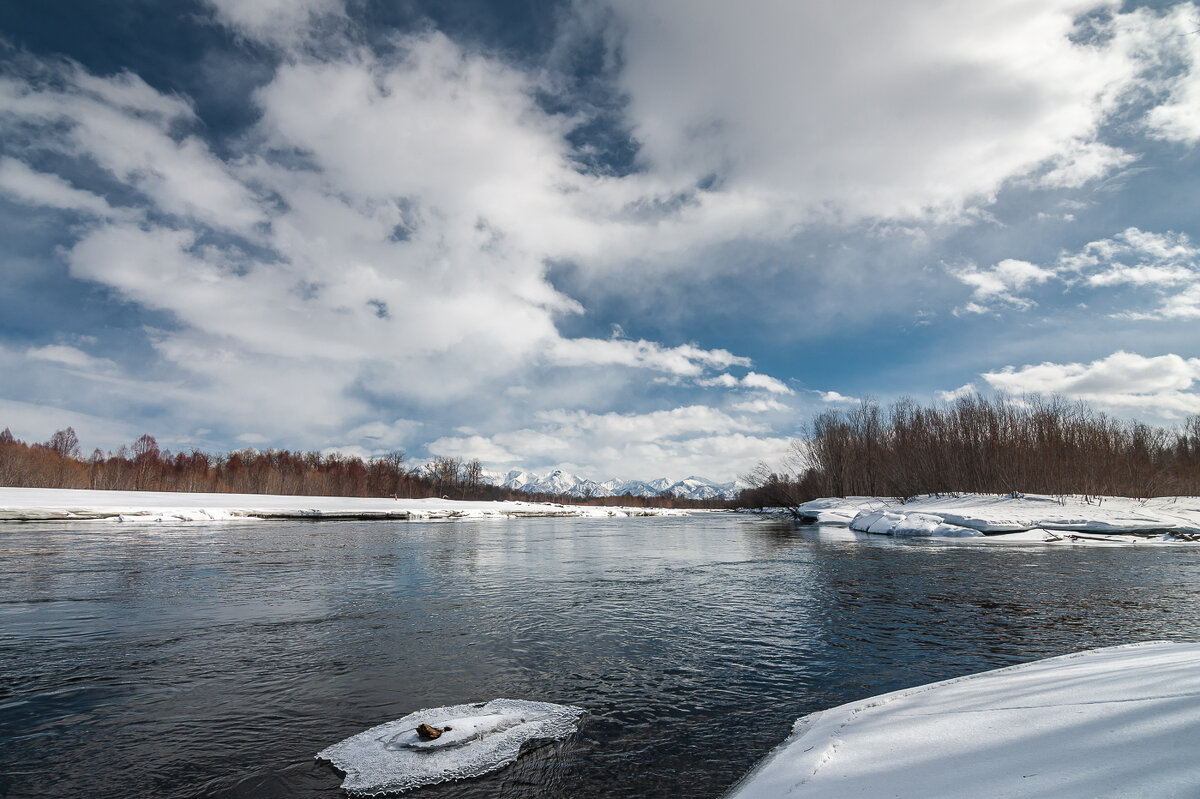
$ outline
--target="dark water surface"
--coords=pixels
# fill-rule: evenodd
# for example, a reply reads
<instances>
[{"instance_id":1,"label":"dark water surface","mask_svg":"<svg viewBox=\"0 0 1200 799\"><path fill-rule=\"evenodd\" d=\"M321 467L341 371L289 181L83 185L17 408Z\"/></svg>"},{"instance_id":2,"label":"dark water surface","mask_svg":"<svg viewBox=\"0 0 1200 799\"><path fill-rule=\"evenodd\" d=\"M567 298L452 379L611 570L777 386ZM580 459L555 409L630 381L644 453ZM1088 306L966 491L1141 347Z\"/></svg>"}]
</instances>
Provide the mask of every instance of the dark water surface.
<instances>
[{"instance_id":1,"label":"dark water surface","mask_svg":"<svg viewBox=\"0 0 1200 799\"><path fill-rule=\"evenodd\" d=\"M122 525L112 523L0 524L0 796L340 797L340 776L312 756L328 744L418 708L504 697L578 704L588 710L578 735L532 751L514 765L485 778L423 789L417 797L717 797L785 736L797 716L871 694L1080 649L1150 639L1200 640L1200 552L1177 548L1087 548L914 543L729 515L690 518Z\"/></svg>"}]
</instances>

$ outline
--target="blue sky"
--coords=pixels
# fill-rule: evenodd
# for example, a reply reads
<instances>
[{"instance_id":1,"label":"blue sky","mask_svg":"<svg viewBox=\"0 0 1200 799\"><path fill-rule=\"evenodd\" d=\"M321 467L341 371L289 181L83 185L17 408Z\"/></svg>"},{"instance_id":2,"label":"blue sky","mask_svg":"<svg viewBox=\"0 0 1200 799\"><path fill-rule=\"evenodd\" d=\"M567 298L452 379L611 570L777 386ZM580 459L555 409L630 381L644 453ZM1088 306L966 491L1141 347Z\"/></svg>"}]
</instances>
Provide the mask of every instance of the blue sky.
<instances>
[{"instance_id":1,"label":"blue sky","mask_svg":"<svg viewBox=\"0 0 1200 799\"><path fill-rule=\"evenodd\" d=\"M1063 394L1122 417L1172 425L1200 410L1200 240L1195 209L1200 133L1200 10L1194 2L1145 4L1073 0L803 4L606 0L510 3L325 0L62 2L0 7L0 424L33 441L73 424L86 447L114 448L148 431L169 449L292 448L478 457L493 469L562 467L597 479L702 476L728 480L780 455L814 413L864 398L944 401L960 391Z\"/></svg>"}]
</instances>

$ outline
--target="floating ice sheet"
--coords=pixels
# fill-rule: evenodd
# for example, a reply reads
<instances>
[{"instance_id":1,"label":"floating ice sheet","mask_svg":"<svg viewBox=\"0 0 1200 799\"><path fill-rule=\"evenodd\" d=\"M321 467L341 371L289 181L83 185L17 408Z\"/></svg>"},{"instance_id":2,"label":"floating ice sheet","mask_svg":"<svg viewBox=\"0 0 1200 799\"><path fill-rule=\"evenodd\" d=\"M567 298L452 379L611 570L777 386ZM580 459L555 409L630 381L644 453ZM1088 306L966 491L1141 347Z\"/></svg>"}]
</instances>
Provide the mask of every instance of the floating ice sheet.
<instances>
[{"instance_id":1,"label":"floating ice sheet","mask_svg":"<svg viewBox=\"0 0 1200 799\"><path fill-rule=\"evenodd\" d=\"M355 795L376 795L398 792L447 781L480 776L515 761L523 744L536 740L557 740L575 731L583 710L578 707L522 700L496 699L485 703L456 705L416 711L400 719L374 727L331 746L316 755L318 759L327 760L347 775L341 787ZM426 740L418 736L416 729L422 723L444 731L438 738Z\"/></svg>"}]
</instances>

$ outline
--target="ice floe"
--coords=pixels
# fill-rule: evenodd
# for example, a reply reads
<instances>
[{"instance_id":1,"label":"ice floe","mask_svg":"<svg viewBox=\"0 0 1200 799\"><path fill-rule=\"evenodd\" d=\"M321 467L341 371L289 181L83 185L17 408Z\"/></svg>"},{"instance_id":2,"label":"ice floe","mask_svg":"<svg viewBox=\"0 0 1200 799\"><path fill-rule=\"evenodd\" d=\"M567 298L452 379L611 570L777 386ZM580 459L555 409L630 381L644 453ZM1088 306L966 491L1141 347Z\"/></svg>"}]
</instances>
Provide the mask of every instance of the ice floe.
<instances>
[{"instance_id":1,"label":"ice floe","mask_svg":"<svg viewBox=\"0 0 1200 799\"><path fill-rule=\"evenodd\" d=\"M1195 742L1200 739L1200 643L1149 642L1087 651L888 693L804 716L796 722L791 735L730 792L725 799L817 798L904 796L930 799L969 797L1052 797L1070 799L1102 796L1195 797L1200 783L1200 760L1195 753Z\"/></svg>"},{"instance_id":2,"label":"ice floe","mask_svg":"<svg viewBox=\"0 0 1200 799\"><path fill-rule=\"evenodd\" d=\"M801 519L818 524L843 525L860 532L902 537L919 536L982 539L989 543L1022 542L1074 544L1200 543L1200 497L1166 497L1138 500L1128 498L1078 496L949 494L920 496L903 501L869 497L825 498L802 504L797 510Z\"/></svg>"},{"instance_id":3,"label":"ice floe","mask_svg":"<svg viewBox=\"0 0 1200 799\"><path fill-rule=\"evenodd\" d=\"M456 705L417 711L397 720L381 724L324 749L315 757L328 761L346 775L342 788L354 795L378 795L398 792L442 782L479 776L500 768L516 760L524 744L535 741L558 740L574 732L584 711L579 707L523 700L495 699L485 703ZM439 733L434 739L418 734L420 725L427 725Z\"/></svg>"},{"instance_id":4,"label":"ice floe","mask_svg":"<svg viewBox=\"0 0 1200 799\"><path fill-rule=\"evenodd\" d=\"M475 518L587 517L688 515L691 511L666 508L608 507L513 501L459 501L440 499L409 499L241 494L17 488L0 487L0 521L106 520L129 523L144 522L230 521L242 519L413 519L423 520Z\"/></svg>"}]
</instances>

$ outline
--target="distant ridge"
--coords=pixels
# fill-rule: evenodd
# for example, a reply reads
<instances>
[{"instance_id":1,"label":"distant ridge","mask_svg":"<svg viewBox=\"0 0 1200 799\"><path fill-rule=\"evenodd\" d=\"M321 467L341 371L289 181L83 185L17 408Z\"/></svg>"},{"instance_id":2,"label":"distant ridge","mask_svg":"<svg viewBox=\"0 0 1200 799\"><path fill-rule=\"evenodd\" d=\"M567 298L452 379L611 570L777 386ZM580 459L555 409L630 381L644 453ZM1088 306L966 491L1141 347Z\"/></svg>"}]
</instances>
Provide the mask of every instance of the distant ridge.
<instances>
[{"instance_id":1,"label":"distant ridge","mask_svg":"<svg viewBox=\"0 0 1200 799\"><path fill-rule=\"evenodd\" d=\"M557 469L545 474L541 474L519 470L513 470L504 475L492 475L492 481L503 487L526 492L569 496L582 498L616 496L627 494L637 497L654 497L666 493L676 497L697 500L734 498L743 486L736 482L718 483L702 477L692 476L673 482L666 478L660 478L649 481L609 479L600 483Z\"/></svg>"}]
</instances>

